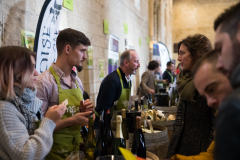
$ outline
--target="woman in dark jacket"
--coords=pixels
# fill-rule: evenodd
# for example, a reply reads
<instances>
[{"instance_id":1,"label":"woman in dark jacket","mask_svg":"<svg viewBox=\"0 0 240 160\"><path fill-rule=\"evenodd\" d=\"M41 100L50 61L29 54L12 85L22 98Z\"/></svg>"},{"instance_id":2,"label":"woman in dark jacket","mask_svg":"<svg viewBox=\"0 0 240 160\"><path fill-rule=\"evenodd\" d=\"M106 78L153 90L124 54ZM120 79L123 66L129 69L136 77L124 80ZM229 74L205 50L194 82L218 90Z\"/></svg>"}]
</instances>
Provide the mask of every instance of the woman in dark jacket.
<instances>
[{"instance_id":1,"label":"woman in dark jacket","mask_svg":"<svg viewBox=\"0 0 240 160\"><path fill-rule=\"evenodd\" d=\"M178 109L176 118L175 122L173 126L173 132L167 155L167 158L171 158L174 154L189 155L196 155L201 152L206 151L210 144L213 139L213 133L214 131L213 126L214 110L207 106L207 102L205 97L199 95L194 85L191 75L191 70L196 61L204 54L211 50L211 44L208 38L203 35L197 34L193 36L189 36L181 41L178 46L178 60L183 70L179 73L177 81L177 86L180 98L178 104Z\"/></svg>"}]
</instances>

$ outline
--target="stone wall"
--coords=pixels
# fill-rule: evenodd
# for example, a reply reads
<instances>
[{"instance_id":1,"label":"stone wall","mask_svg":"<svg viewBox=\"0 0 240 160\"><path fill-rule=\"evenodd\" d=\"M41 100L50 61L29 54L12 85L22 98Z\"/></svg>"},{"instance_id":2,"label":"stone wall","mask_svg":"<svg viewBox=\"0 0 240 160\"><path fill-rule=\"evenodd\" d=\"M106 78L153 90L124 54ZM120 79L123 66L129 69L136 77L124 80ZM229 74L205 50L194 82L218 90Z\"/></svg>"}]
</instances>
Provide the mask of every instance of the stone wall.
<instances>
[{"instance_id":1,"label":"stone wall","mask_svg":"<svg viewBox=\"0 0 240 160\"><path fill-rule=\"evenodd\" d=\"M108 55L108 45L109 35L103 34L103 19L107 19L109 23L109 33L119 38L119 51L122 52L125 50L125 39L127 39L128 43L135 48L140 57L141 66L136 76L133 76L133 81L132 94L135 95L142 73L146 70L146 66L149 61L149 46L146 39L149 34L149 27L148 23L149 19L148 0L141 0L140 11L135 7L134 0L73 0L74 3L73 12L63 7L61 20L60 29L71 28L84 32L90 39L93 47L93 69L87 69L85 62L84 66L84 70L80 73L78 75L81 79L84 85L85 90L90 94L90 99L95 103L101 82L99 78L99 59L103 59L105 62L105 77L108 73L107 69ZM2 35L2 45L21 45L21 30L25 30L35 32L40 12L43 4L45 0L9 0L7 1L3 1L4 25L4 35ZM128 23L128 34L125 34L123 24L124 22ZM139 46L139 38L141 38L141 46ZM0 1L1 6L1 0Z\"/></svg>"},{"instance_id":2,"label":"stone wall","mask_svg":"<svg viewBox=\"0 0 240 160\"><path fill-rule=\"evenodd\" d=\"M108 45L109 35L103 34L103 19L107 19L109 23L109 33L119 38L119 51L122 52L125 50L125 39L127 39L129 45L134 46L140 57L141 66L138 71L137 75L133 77L132 95L136 94L137 88L141 80L141 75L146 69L148 63L151 59L152 49L151 43L163 42L167 47L172 58L177 60L177 54L173 54L173 44L178 42L185 37L196 33L200 33L206 35L210 39L213 45L214 39L213 22L216 17L226 8L240 1L238 0L151 0L141 0L140 11L134 6L134 0L73 0L74 4L73 12L63 7L60 28L61 29L70 27L84 32L91 40L93 48L93 69L87 69L86 62L84 65L84 70L78 75L83 82L85 90L90 94L91 100L95 103L101 81L99 78L98 60L102 58L105 62L105 77L108 73L107 69L108 51ZM0 12L0 21L5 23L0 24L0 31L4 30L1 35L1 46L6 45L21 45L21 30L35 32L38 19L42 6L45 0L0 0L0 10L3 9L3 12ZM124 34L123 22L128 23L128 34ZM150 43L148 46L146 39L149 35ZM141 38L142 45L139 47L139 38ZM158 5L157 10L154 10L154 6Z\"/></svg>"},{"instance_id":3,"label":"stone wall","mask_svg":"<svg viewBox=\"0 0 240 160\"><path fill-rule=\"evenodd\" d=\"M203 34L209 38L213 46L214 42L214 38L215 34L214 32L213 25L214 21L220 13L222 13L225 9L230 7L230 6L235 4L240 1L238 0L174 0L173 3L173 10L172 39L173 43L177 43L189 35L192 35L198 33ZM174 54L173 58L177 60L177 54Z\"/></svg>"},{"instance_id":4,"label":"stone wall","mask_svg":"<svg viewBox=\"0 0 240 160\"><path fill-rule=\"evenodd\" d=\"M165 44L169 52L171 58L172 56L173 51L172 48L172 0L149 0L149 36L151 41L150 46L150 58L151 60L155 58L152 57L152 44L156 44L159 42Z\"/></svg>"}]
</instances>

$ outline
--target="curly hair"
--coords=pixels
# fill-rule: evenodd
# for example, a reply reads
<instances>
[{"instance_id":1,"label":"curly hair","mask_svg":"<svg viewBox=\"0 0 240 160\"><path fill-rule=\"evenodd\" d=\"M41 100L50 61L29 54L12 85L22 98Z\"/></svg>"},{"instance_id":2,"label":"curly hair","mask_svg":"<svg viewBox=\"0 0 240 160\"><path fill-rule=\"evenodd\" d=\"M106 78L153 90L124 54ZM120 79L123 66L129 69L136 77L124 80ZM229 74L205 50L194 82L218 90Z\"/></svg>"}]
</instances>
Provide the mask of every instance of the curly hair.
<instances>
[{"instance_id":1,"label":"curly hair","mask_svg":"<svg viewBox=\"0 0 240 160\"><path fill-rule=\"evenodd\" d=\"M91 45L90 41L86 36L85 34L79 31L69 28L68 28L61 31L60 32L57 38L56 42L58 55L62 55L61 54L63 50L66 45L70 45L71 46L73 50L79 45L81 44L86 46L90 46Z\"/></svg>"},{"instance_id":2,"label":"curly hair","mask_svg":"<svg viewBox=\"0 0 240 160\"><path fill-rule=\"evenodd\" d=\"M178 53L179 55L179 50L181 45L184 44L187 48L190 53L192 60L193 64L203 55L210 51L212 48L211 44L209 40L206 36L200 34L196 34L192 36L189 36L181 41L179 42L178 47Z\"/></svg>"}]
</instances>

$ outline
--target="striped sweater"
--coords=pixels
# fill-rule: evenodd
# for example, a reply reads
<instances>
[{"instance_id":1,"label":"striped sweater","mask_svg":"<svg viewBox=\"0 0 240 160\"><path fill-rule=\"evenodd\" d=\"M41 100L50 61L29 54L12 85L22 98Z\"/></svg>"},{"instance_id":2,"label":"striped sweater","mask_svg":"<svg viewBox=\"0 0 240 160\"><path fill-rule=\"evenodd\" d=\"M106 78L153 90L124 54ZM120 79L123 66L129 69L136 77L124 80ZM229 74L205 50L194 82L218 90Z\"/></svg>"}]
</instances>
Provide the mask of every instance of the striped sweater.
<instances>
[{"instance_id":1,"label":"striped sweater","mask_svg":"<svg viewBox=\"0 0 240 160\"><path fill-rule=\"evenodd\" d=\"M42 160L47 155L50 150L53 143L53 139L52 137L54 129L56 125L53 121L47 118L43 118L39 127L37 129L37 123L35 123L29 127L34 130L32 134L28 134L30 133L27 129L28 124L25 116L21 113L19 111L13 103L4 100L0 100L0 138L1 136L0 145L0 159L8 160L12 159L13 160ZM19 97L23 102L25 107L32 113L30 117L32 122L36 122L39 120L36 115L40 108L42 101L36 98L36 90L31 92L31 89L25 89L21 97Z\"/></svg>"}]
</instances>

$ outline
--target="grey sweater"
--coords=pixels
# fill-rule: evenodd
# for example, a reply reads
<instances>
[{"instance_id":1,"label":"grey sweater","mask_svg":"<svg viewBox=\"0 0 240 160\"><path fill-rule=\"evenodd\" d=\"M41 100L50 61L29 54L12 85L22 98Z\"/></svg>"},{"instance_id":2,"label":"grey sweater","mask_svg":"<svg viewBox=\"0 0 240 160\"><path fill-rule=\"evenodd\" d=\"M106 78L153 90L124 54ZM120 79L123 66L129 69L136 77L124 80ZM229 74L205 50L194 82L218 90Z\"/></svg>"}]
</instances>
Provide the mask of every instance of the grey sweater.
<instances>
[{"instance_id":1,"label":"grey sweater","mask_svg":"<svg viewBox=\"0 0 240 160\"><path fill-rule=\"evenodd\" d=\"M0 138L1 136L0 145L0 159L8 160L12 159L13 160L42 160L49 152L51 148L53 143L53 139L52 137L54 129L56 125L53 121L47 118L43 118L39 127L37 128L36 122L32 127L35 127L33 134L29 135L29 131L27 129L27 121L23 114L19 112L14 103L9 102L4 100L0 100ZM35 97L36 93L34 92L30 98L28 97L19 97L27 99L27 101L23 101L24 104L33 115L32 117L33 122L39 121L36 115L42 103L39 99Z\"/></svg>"}]
</instances>

